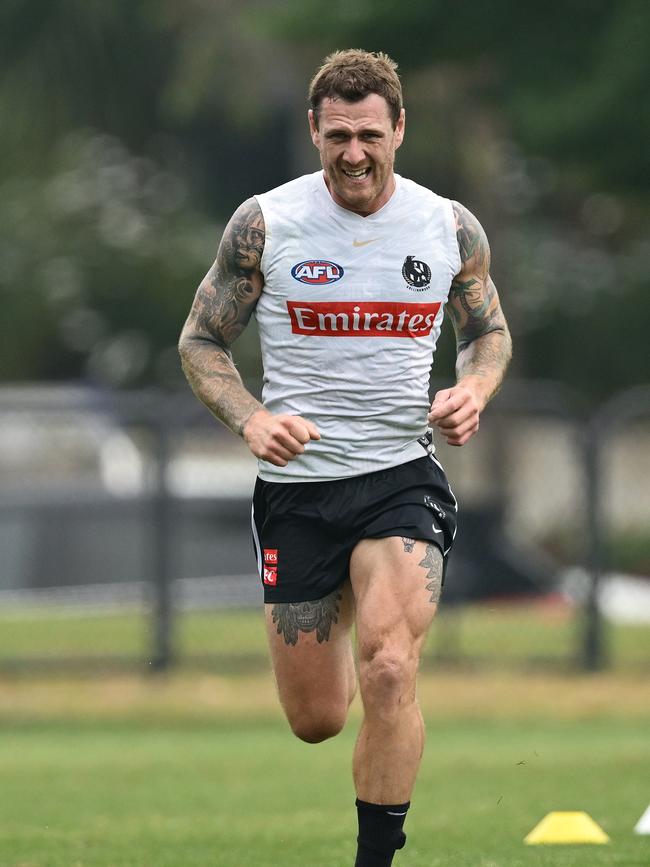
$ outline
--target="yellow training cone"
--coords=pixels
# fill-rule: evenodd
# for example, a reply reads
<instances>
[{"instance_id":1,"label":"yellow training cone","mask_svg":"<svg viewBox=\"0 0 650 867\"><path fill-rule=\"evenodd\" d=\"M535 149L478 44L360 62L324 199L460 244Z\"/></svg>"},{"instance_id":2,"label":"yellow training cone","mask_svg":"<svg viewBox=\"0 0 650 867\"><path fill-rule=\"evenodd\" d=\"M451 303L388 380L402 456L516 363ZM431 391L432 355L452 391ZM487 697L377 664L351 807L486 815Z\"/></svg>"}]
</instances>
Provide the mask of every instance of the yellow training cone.
<instances>
[{"instance_id":1,"label":"yellow training cone","mask_svg":"<svg viewBox=\"0 0 650 867\"><path fill-rule=\"evenodd\" d=\"M550 812L540 822L524 839L525 844L603 844L609 842L609 838L596 822L586 813L582 811L574 811L572 812Z\"/></svg>"}]
</instances>

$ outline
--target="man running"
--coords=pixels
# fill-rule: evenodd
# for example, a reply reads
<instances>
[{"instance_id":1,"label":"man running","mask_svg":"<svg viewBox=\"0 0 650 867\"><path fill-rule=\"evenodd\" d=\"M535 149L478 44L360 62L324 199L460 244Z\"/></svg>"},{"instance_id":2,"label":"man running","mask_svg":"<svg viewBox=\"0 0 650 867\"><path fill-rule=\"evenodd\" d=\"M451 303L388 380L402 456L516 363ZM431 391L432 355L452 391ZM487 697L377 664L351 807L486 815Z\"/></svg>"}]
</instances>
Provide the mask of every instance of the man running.
<instances>
[{"instance_id":1,"label":"man running","mask_svg":"<svg viewBox=\"0 0 650 867\"><path fill-rule=\"evenodd\" d=\"M253 531L264 594L268 638L281 702L294 734L312 744L336 735L343 727L357 681L350 632L356 626L358 673L364 716L352 760L359 828L356 867L387 867L406 840L403 827L423 749L424 727L414 690L420 653L439 600L446 561L456 530L456 502L434 453L429 425L437 428L449 444L461 447L477 432L481 411L500 386L511 352L509 332L489 270L490 249L483 228L468 210L394 173L394 156L404 137L405 117L396 65L388 56L354 49L329 55L310 83L309 129L323 168L242 203L227 225L214 265L200 285L179 343L184 369L193 390L218 419L243 438L260 463L253 504ZM264 369L263 403L245 390L229 349L256 311ZM450 313L457 337L457 385L438 392L429 407L429 372L445 309Z\"/></svg>"}]
</instances>

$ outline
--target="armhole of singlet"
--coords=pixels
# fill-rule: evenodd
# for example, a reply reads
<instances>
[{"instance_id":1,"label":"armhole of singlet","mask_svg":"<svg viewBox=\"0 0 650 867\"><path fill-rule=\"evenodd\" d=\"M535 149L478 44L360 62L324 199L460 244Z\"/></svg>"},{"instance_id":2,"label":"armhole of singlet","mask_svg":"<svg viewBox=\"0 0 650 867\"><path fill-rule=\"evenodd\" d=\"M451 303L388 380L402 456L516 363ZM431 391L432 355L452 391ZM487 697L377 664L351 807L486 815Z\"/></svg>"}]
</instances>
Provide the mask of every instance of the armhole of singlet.
<instances>
[{"instance_id":1,"label":"armhole of singlet","mask_svg":"<svg viewBox=\"0 0 650 867\"><path fill-rule=\"evenodd\" d=\"M458 241L455 225L455 217L451 200L445 198L443 200L445 212L448 240L449 262L451 273L451 281L459 273L462 267L462 263Z\"/></svg>"},{"instance_id":2,"label":"armhole of singlet","mask_svg":"<svg viewBox=\"0 0 650 867\"><path fill-rule=\"evenodd\" d=\"M266 277L267 265L270 264L272 253L271 248L272 244L270 239L273 233L268 231L270 222L268 210L264 204L265 194L254 195L260 209L264 220L265 230L264 248L260 262L260 269L266 284Z\"/></svg>"}]
</instances>

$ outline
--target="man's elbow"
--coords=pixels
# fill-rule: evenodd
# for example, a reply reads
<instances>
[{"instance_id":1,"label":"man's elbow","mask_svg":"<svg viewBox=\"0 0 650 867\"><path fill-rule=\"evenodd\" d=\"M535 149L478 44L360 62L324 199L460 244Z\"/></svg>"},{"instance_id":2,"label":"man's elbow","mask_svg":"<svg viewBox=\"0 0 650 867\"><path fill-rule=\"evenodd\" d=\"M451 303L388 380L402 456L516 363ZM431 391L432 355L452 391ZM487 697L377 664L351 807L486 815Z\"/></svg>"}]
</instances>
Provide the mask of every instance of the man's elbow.
<instances>
[{"instance_id":1,"label":"man's elbow","mask_svg":"<svg viewBox=\"0 0 650 867\"><path fill-rule=\"evenodd\" d=\"M178 339L178 351L182 359L186 359L194 354L194 352L206 343L211 343L214 341L207 341L206 338L199 334L186 323Z\"/></svg>"},{"instance_id":2,"label":"man's elbow","mask_svg":"<svg viewBox=\"0 0 650 867\"><path fill-rule=\"evenodd\" d=\"M457 347L459 351L467 348L473 344L477 344L481 342L488 342L497 341L511 348L511 338L509 330L505 322L493 323L481 329L476 329L474 333L468 334L458 335L457 340Z\"/></svg>"},{"instance_id":3,"label":"man's elbow","mask_svg":"<svg viewBox=\"0 0 650 867\"><path fill-rule=\"evenodd\" d=\"M513 346L511 334L506 323L504 326L504 346L506 359L506 363L509 363L512 357Z\"/></svg>"},{"instance_id":4,"label":"man's elbow","mask_svg":"<svg viewBox=\"0 0 650 867\"><path fill-rule=\"evenodd\" d=\"M512 355L512 340L509 328L505 320L504 320L495 331L499 335L501 346L502 356L506 365L510 362Z\"/></svg>"},{"instance_id":5,"label":"man's elbow","mask_svg":"<svg viewBox=\"0 0 650 867\"><path fill-rule=\"evenodd\" d=\"M228 348L220 344L217 340L210 336L206 336L193 330L186 325L181 333L178 343L178 351L181 358L181 362L184 370L200 355L203 356L207 350L210 354L216 353L223 354L230 358L231 354Z\"/></svg>"},{"instance_id":6,"label":"man's elbow","mask_svg":"<svg viewBox=\"0 0 650 867\"><path fill-rule=\"evenodd\" d=\"M190 373L191 365L191 355L190 346L191 342L186 334L184 329L179 338L177 347L180 358L180 366L188 382L191 382L191 377Z\"/></svg>"},{"instance_id":7,"label":"man's elbow","mask_svg":"<svg viewBox=\"0 0 650 867\"><path fill-rule=\"evenodd\" d=\"M181 332L178 342L177 347L180 358L182 369L188 379L190 379L192 373L200 361L200 357L206 342L203 338L186 325Z\"/></svg>"},{"instance_id":8,"label":"man's elbow","mask_svg":"<svg viewBox=\"0 0 650 867\"><path fill-rule=\"evenodd\" d=\"M189 351L189 345L190 339L188 334L186 328L184 328L181 333L178 340L177 349L182 361L185 359Z\"/></svg>"}]
</instances>

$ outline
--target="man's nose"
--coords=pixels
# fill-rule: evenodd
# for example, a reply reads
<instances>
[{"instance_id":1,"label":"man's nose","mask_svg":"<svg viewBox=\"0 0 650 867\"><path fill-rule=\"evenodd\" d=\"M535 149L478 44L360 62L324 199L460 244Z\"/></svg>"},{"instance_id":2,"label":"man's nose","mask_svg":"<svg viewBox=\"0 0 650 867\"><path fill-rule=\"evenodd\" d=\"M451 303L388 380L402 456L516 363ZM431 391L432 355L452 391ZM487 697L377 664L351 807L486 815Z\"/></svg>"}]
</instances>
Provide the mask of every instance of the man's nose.
<instances>
[{"instance_id":1,"label":"man's nose","mask_svg":"<svg viewBox=\"0 0 650 867\"><path fill-rule=\"evenodd\" d=\"M358 138L351 138L348 142L343 157L344 161L350 165L354 166L362 162L365 158L365 153L361 143Z\"/></svg>"}]
</instances>

